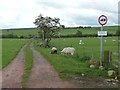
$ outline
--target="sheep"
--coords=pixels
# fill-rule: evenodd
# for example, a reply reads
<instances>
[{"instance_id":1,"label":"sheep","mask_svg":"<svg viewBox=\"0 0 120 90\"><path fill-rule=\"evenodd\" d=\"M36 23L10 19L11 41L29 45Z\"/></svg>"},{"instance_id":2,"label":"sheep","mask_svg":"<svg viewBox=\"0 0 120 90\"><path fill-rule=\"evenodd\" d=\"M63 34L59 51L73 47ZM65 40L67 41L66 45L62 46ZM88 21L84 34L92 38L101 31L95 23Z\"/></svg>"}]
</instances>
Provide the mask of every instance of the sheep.
<instances>
[{"instance_id":1,"label":"sheep","mask_svg":"<svg viewBox=\"0 0 120 90\"><path fill-rule=\"evenodd\" d=\"M63 54L69 54L74 55L75 49L72 47L68 47L64 48L61 52L61 54L65 55Z\"/></svg>"},{"instance_id":2,"label":"sheep","mask_svg":"<svg viewBox=\"0 0 120 90\"><path fill-rule=\"evenodd\" d=\"M80 44L84 44L84 43L81 39L79 43Z\"/></svg>"},{"instance_id":3,"label":"sheep","mask_svg":"<svg viewBox=\"0 0 120 90\"><path fill-rule=\"evenodd\" d=\"M82 40L79 41L82 42Z\"/></svg>"},{"instance_id":4,"label":"sheep","mask_svg":"<svg viewBox=\"0 0 120 90\"><path fill-rule=\"evenodd\" d=\"M51 52L51 54L53 54L57 53L57 48L56 47L52 47Z\"/></svg>"},{"instance_id":5,"label":"sheep","mask_svg":"<svg viewBox=\"0 0 120 90\"><path fill-rule=\"evenodd\" d=\"M107 40L104 40L105 43Z\"/></svg>"},{"instance_id":6,"label":"sheep","mask_svg":"<svg viewBox=\"0 0 120 90\"><path fill-rule=\"evenodd\" d=\"M114 39L111 41L116 42L116 40Z\"/></svg>"}]
</instances>

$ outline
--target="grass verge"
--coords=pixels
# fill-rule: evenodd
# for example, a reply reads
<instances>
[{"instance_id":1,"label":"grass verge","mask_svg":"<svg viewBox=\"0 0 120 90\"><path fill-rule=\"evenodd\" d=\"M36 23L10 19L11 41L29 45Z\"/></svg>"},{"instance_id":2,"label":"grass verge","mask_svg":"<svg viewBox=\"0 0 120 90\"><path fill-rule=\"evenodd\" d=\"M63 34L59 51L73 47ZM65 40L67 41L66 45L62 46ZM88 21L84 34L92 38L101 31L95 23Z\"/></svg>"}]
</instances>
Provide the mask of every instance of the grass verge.
<instances>
[{"instance_id":1,"label":"grass verge","mask_svg":"<svg viewBox=\"0 0 120 90\"><path fill-rule=\"evenodd\" d=\"M0 66L2 69L8 65L10 62L11 64L11 62L16 56L19 52L22 47L30 40L26 39L2 39L2 47L0 49L2 52L2 62L0 62L1 66Z\"/></svg>"},{"instance_id":2,"label":"grass verge","mask_svg":"<svg viewBox=\"0 0 120 90\"><path fill-rule=\"evenodd\" d=\"M22 78L21 84L22 86L22 88L27 88L27 83L32 69L33 58L33 54L31 49L30 48L30 44L28 44L27 47L26 46L24 53L25 51L25 58L24 71Z\"/></svg>"}]
</instances>

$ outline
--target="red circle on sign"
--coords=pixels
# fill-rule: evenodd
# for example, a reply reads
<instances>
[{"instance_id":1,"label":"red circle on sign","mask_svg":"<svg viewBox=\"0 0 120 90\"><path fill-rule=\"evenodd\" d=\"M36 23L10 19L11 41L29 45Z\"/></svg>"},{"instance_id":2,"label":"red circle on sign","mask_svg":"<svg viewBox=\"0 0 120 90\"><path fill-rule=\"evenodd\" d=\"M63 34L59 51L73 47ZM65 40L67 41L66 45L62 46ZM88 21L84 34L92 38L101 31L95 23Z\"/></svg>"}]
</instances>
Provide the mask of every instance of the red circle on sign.
<instances>
[{"instance_id":1,"label":"red circle on sign","mask_svg":"<svg viewBox=\"0 0 120 90\"><path fill-rule=\"evenodd\" d=\"M99 24L103 26L104 25L106 24L108 20L106 16L105 15L101 15L98 19ZM101 18L103 18L104 17L106 19L104 23L101 23Z\"/></svg>"}]
</instances>

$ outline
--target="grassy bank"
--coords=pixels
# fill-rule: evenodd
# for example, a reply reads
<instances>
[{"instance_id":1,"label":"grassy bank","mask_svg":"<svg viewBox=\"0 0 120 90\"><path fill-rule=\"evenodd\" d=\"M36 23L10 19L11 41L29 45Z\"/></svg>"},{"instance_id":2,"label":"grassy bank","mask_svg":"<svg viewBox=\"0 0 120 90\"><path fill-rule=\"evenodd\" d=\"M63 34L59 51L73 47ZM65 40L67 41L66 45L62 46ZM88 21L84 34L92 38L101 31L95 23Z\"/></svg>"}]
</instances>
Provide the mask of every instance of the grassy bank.
<instances>
[{"instance_id":1,"label":"grassy bank","mask_svg":"<svg viewBox=\"0 0 120 90\"><path fill-rule=\"evenodd\" d=\"M27 83L31 72L33 60L33 54L31 50L29 45L28 44L24 51L25 55L25 59L24 68L24 72L22 77L22 81L21 82L22 88L27 88Z\"/></svg>"}]
</instances>

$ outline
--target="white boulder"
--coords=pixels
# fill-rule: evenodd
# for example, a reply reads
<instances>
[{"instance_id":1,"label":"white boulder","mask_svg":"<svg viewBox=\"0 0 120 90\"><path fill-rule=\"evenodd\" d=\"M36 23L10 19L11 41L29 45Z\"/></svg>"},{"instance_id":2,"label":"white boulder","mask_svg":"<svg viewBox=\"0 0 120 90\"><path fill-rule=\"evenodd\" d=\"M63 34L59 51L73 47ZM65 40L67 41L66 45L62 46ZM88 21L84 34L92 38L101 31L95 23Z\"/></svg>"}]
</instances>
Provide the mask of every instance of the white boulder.
<instances>
[{"instance_id":1,"label":"white boulder","mask_svg":"<svg viewBox=\"0 0 120 90\"><path fill-rule=\"evenodd\" d=\"M82 73L81 76L85 76L86 75Z\"/></svg>"},{"instance_id":2,"label":"white boulder","mask_svg":"<svg viewBox=\"0 0 120 90\"><path fill-rule=\"evenodd\" d=\"M114 70L110 70L109 69L108 74L109 77L115 74L115 71Z\"/></svg>"},{"instance_id":3,"label":"white boulder","mask_svg":"<svg viewBox=\"0 0 120 90\"><path fill-rule=\"evenodd\" d=\"M100 71L101 70L104 70L104 67L103 66L99 66Z\"/></svg>"},{"instance_id":4,"label":"white boulder","mask_svg":"<svg viewBox=\"0 0 120 90\"><path fill-rule=\"evenodd\" d=\"M90 65L90 68L95 68L95 66L94 65Z\"/></svg>"}]
</instances>

